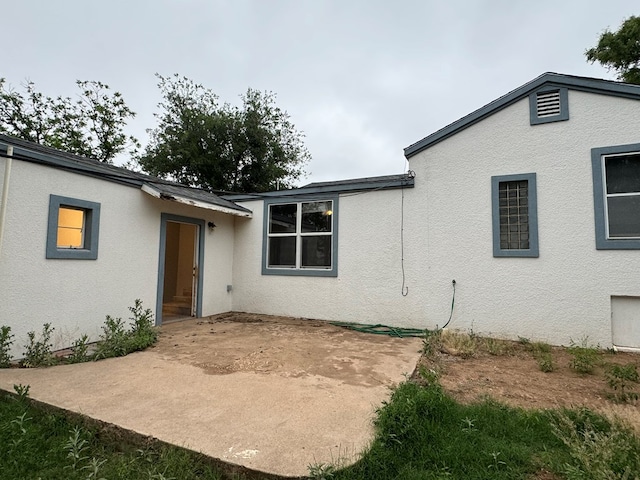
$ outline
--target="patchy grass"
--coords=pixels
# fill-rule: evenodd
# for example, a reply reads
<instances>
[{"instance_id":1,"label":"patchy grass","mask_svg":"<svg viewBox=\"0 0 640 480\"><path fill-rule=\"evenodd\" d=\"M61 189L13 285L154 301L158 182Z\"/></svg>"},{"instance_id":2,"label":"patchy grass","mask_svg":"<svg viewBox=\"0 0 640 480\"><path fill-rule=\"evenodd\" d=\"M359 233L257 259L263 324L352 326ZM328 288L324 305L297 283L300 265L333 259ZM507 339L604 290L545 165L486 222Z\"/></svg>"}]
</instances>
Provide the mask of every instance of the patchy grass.
<instances>
[{"instance_id":1,"label":"patchy grass","mask_svg":"<svg viewBox=\"0 0 640 480\"><path fill-rule=\"evenodd\" d=\"M227 473L215 466L209 458L191 451L147 439L125 438L117 430L88 425L80 420L67 417L52 410L42 408L28 401L28 388L20 386L15 388L19 395L0 395L0 476L4 479L110 479L239 480L252 478L240 473ZM258 479L265 477L252 477Z\"/></svg>"}]
</instances>

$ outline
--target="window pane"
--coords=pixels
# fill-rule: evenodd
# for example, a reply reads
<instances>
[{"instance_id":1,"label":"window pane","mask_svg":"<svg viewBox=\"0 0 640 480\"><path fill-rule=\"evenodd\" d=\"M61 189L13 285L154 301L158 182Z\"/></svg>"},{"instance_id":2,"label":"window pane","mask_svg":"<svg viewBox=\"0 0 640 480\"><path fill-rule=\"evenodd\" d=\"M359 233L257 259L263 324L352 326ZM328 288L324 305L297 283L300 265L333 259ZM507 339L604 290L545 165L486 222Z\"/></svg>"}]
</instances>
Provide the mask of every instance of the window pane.
<instances>
[{"instance_id":1,"label":"window pane","mask_svg":"<svg viewBox=\"0 0 640 480\"><path fill-rule=\"evenodd\" d=\"M302 267L331 268L331 254L332 236L328 235L324 235L320 236L308 236L302 237Z\"/></svg>"},{"instance_id":2,"label":"window pane","mask_svg":"<svg viewBox=\"0 0 640 480\"><path fill-rule=\"evenodd\" d=\"M64 207L60 207L58 214L57 245L58 248L84 248L83 233L85 216L85 212L81 210Z\"/></svg>"},{"instance_id":3,"label":"window pane","mask_svg":"<svg viewBox=\"0 0 640 480\"><path fill-rule=\"evenodd\" d=\"M269 237L268 266L271 267L290 267L295 268L296 264L296 236L289 236L285 237Z\"/></svg>"},{"instance_id":4,"label":"window pane","mask_svg":"<svg viewBox=\"0 0 640 480\"><path fill-rule=\"evenodd\" d=\"M269 233L296 233L296 226L297 204L285 204L281 205L270 205Z\"/></svg>"},{"instance_id":5,"label":"window pane","mask_svg":"<svg viewBox=\"0 0 640 480\"><path fill-rule=\"evenodd\" d=\"M523 181L500 182L498 190L500 204L499 205L500 233L500 248L508 250L512 249L517 250L529 249L529 229L528 225L529 221L528 210L528 180L521 180Z\"/></svg>"},{"instance_id":6,"label":"window pane","mask_svg":"<svg viewBox=\"0 0 640 480\"><path fill-rule=\"evenodd\" d=\"M312 232L332 232L332 201L323 201L319 202L302 203L302 224L301 228L303 233Z\"/></svg>"},{"instance_id":7,"label":"window pane","mask_svg":"<svg viewBox=\"0 0 640 480\"><path fill-rule=\"evenodd\" d=\"M627 193L640 192L640 153L605 158L606 183L607 193L611 194L620 193Z\"/></svg>"},{"instance_id":8,"label":"window pane","mask_svg":"<svg viewBox=\"0 0 640 480\"><path fill-rule=\"evenodd\" d=\"M640 195L636 196L609 197L607 201L609 228L609 237L640 237Z\"/></svg>"}]
</instances>

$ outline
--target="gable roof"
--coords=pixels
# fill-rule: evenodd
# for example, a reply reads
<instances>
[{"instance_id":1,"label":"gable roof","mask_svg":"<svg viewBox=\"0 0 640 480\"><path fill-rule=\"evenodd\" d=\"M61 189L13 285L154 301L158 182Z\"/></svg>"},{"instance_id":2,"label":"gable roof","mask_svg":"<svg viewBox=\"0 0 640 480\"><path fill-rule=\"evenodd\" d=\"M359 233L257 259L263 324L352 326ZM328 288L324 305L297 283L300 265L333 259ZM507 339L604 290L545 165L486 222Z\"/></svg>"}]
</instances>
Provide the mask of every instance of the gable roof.
<instances>
[{"instance_id":1,"label":"gable roof","mask_svg":"<svg viewBox=\"0 0 640 480\"><path fill-rule=\"evenodd\" d=\"M454 122L433 133L404 149L404 155L408 159L426 149L501 110L526 97L530 94L543 87L565 87L569 89L626 98L640 100L640 85L636 85L607 80L585 77L566 75L551 72L547 72L527 83Z\"/></svg>"},{"instance_id":2,"label":"gable roof","mask_svg":"<svg viewBox=\"0 0 640 480\"><path fill-rule=\"evenodd\" d=\"M8 146L12 146L14 150L13 155L14 159L47 166L116 183L138 188L154 197L177 202L239 216L251 217L253 212L215 194L204 190L165 180L149 175L133 171L84 157L65 152L28 141L6 135L0 134L0 156L6 156Z\"/></svg>"}]
</instances>

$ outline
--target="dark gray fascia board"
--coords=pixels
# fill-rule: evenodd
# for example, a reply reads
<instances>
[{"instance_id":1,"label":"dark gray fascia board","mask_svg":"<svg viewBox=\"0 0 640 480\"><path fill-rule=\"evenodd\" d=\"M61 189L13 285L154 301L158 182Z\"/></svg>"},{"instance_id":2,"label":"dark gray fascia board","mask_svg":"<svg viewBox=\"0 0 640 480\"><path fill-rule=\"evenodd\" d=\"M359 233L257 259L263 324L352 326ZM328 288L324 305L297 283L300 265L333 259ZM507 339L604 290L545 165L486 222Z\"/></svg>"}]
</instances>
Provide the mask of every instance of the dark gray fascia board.
<instances>
[{"instance_id":1,"label":"dark gray fascia board","mask_svg":"<svg viewBox=\"0 0 640 480\"><path fill-rule=\"evenodd\" d=\"M403 188L413 188L415 183L414 178L408 175L398 175L378 177L371 177L363 179L349 180L333 182L324 182L313 183L308 186L293 189L251 194L241 194L223 195L222 198L232 201L246 201L259 200L267 198L282 197L316 197L329 194L351 193L353 192L383 190Z\"/></svg>"},{"instance_id":2,"label":"dark gray fascia board","mask_svg":"<svg viewBox=\"0 0 640 480\"><path fill-rule=\"evenodd\" d=\"M128 186L139 188L147 182L163 189L173 191L185 196L216 205L222 206L243 212L251 212L247 209L210 192L186 186L141 173L132 171L119 167L54 149L20 139L0 134L0 155L6 155L8 146L12 145L14 149L12 158L19 160L56 168L74 173Z\"/></svg>"},{"instance_id":3,"label":"dark gray fascia board","mask_svg":"<svg viewBox=\"0 0 640 480\"><path fill-rule=\"evenodd\" d=\"M568 89L640 100L640 86L607 80L558 74L551 72L547 72L531 81L452 123L404 149L404 155L408 159L424 150L474 124L526 97L531 93L544 86Z\"/></svg>"}]
</instances>

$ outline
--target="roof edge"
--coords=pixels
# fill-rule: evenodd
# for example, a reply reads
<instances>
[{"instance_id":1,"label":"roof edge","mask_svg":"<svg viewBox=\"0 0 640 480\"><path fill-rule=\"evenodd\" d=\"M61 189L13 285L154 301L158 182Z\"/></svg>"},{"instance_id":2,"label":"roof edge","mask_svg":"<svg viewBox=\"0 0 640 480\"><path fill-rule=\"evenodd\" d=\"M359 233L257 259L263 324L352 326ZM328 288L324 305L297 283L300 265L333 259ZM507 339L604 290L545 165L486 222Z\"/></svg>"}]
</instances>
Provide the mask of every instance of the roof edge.
<instances>
[{"instance_id":1,"label":"roof edge","mask_svg":"<svg viewBox=\"0 0 640 480\"><path fill-rule=\"evenodd\" d=\"M531 93L545 85L564 87L575 90L615 96L640 100L640 85L636 85L601 79L560 74L552 72L547 72L448 125L427 136L404 149L405 158L409 159L415 155L499 111L526 97Z\"/></svg>"},{"instance_id":2,"label":"roof edge","mask_svg":"<svg viewBox=\"0 0 640 480\"><path fill-rule=\"evenodd\" d=\"M232 201L246 201L261 200L267 198L282 197L300 197L314 195L312 196L370 191L385 190L403 188L413 188L415 183L413 175L409 173L399 175L383 176L333 182L323 182L313 183L308 186L293 189L251 194L243 194L221 195L222 198Z\"/></svg>"}]
</instances>

